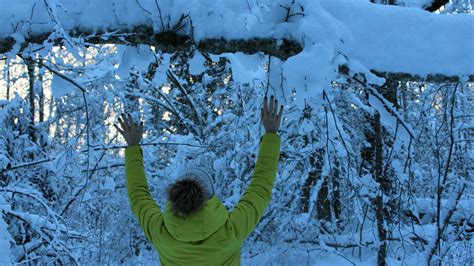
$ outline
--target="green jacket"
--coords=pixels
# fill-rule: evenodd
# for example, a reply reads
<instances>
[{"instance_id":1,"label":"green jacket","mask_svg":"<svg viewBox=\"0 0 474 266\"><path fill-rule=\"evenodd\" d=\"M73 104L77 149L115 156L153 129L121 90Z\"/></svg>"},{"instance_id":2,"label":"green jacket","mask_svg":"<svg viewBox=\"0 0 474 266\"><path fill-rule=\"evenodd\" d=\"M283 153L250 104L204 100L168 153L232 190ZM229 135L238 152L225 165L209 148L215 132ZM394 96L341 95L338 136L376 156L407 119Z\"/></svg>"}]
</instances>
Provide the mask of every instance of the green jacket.
<instances>
[{"instance_id":1,"label":"green jacket","mask_svg":"<svg viewBox=\"0 0 474 266\"><path fill-rule=\"evenodd\" d=\"M262 136L257 161L253 173L250 184L234 209L230 213L215 195L205 203L204 208L185 219L173 216L170 211L170 205L166 202L166 208L163 214L150 193L145 174L142 152L139 145L131 146L126 149L125 156L125 164L128 193L132 211L137 218L147 238L158 252L162 265L240 265L240 253L243 242L256 226L268 205L271 199L273 186L277 171L280 152L280 138L277 134L267 133Z\"/></svg>"}]
</instances>

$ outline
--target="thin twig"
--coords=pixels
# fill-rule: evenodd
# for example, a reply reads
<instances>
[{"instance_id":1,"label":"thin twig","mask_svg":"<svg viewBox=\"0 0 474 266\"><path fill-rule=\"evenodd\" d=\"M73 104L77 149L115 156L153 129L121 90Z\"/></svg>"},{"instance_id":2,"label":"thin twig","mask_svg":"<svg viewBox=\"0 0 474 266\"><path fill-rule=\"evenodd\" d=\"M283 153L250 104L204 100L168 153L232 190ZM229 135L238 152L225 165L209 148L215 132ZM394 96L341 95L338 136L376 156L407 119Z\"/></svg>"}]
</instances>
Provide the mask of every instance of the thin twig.
<instances>
[{"instance_id":1,"label":"thin twig","mask_svg":"<svg viewBox=\"0 0 474 266\"><path fill-rule=\"evenodd\" d=\"M154 143L143 143L139 145L142 146L150 146L165 145L169 145L186 146L202 148L207 148L211 146L209 145L206 146L202 145L196 145L184 143L164 142L156 142ZM126 148L129 146L123 145L118 145L114 146L102 147L93 148L94 151L99 150L104 150L117 149Z\"/></svg>"},{"instance_id":2,"label":"thin twig","mask_svg":"<svg viewBox=\"0 0 474 266\"><path fill-rule=\"evenodd\" d=\"M89 177L90 163L90 121L89 116L88 103L86 95L86 89L74 80L70 78L46 64L42 64L44 67L54 74L58 76L72 84L80 90L82 94L83 100L85 105L86 121L86 134L87 156L87 175L85 176ZM89 178L86 178L86 187ZM84 197L81 197L81 203L83 198Z\"/></svg>"},{"instance_id":3,"label":"thin twig","mask_svg":"<svg viewBox=\"0 0 474 266\"><path fill-rule=\"evenodd\" d=\"M457 206L463 194L466 187L466 183L464 183L456 196L455 202L453 207L449 210L443 221L443 224L441 228L438 228L438 231L436 237L435 242L430 251L428 258L428 263L429 265L431 261L439 246L441 241L442 235L446 230L448 226L452 216L457 209Z\"/></svg>"},{"instance_id":4,"label":"thin twig","mask_svg":"<svg viewBox=\"0 0 474 266\"><path fill-rule=\"evenodd\" d=\"M150 16L152 16L152 13L144 8L140 3L139 0L136 0L137 5L143 10L141 11L143 11L149 15Z\"/></svg>"},{"instance_id":5,"label":"thin twig","mask_svg":"<svg viewBox=\"0 0 474 266\"><path fill-rule=\"evenodd\" d=\"M446 183L451 162L454 145L454 135L453 131L454 127L454 110L456 97L456 91L459 83L457 83L453 91L450 109L449 141L450 141L448 153L448 159L447 157L444 173L441 181L438 175L438 181L437 204L437 215L436 219L437 231L437 237L435 241L435 245L430 252L428 260L429 264L437 249L438 249L440 253L440 240L441 236L446 229L448 223L464 190L465 183L460 192L457 196L455 205L445 218L443 226L441 228L441 199ZM439 161L439 157L440 159L440 154L437 155Z\"/></svg>"},{"instance_id":6,"label":"thin twig","mask_svg":"<svg viewBox=\"0 0 474 266\"><path fill-rule=\"evenodd\" d=\"M65 206L61 212L61 215L63 215L69 207L76 199L77 196L83 191L84 191L88 184L88 180L93 177L92 176L95 172L99 166L99 164L103 157L105 156L106 152L107 151L104 151L96 162L95 166L94 167L90 173L89 172L89 168L86 169L86 182L84 186L76 192L74 196ZM109 144L113 142L117 136L116 134L109 142ZM81 204L85 194L84 192L81 198ZM90 146L88 146L87 152L90 153Z\"/></svg>"},{"instance_id":7,"label":"thin twig","mask_svg":"<svg viewBox=\"0 0 474 266\"><path fill-rule=\"evenodd\" d=\"M168 69L167 74L168 76L171 80L178 88L184 95L186 99L189 103L191 108L192 108L194 114L197 122L198 122L202 125L200 126L205 126L205 123L201 118L197 110L194 105L194 104L186 90L180 83L176 76L169 70Z\"/></svg>"},{"instance_id":8,"label":"thin twig","mask_svg":"<svg viewBox=\"0 0 474 266\"><path fill-rule=\"evenodd\" d=\"M336 129L341 139L341 141L346 151L348 157L347 170L348 175L350 171L351 156L351 152L350 152L343 136L340 129L339 128L335 114L326 92L323 89L323 96L326 100L332 114Z\"/></svg>"},{"instance_id":9,"label":"thin twig","mask_svg":"<svg viewBox=\"0 0 474 266\"><path fill-rule=\"evenodd\" d=\"M55 157L49 157L51 158L46 158L44 159L31 162L20 164L13 166L12 166L1 171L2 173L13 170L20 169L26 167L34 166L35 165L40 164L51 161L55 159Z\"/></svg>"},{"instance_id":10,"label":"thin twig","mask_svg":"<svg viewBox=\"0 0 474 266\"><path fill-rule=\"evenodd\" d=\"M162 32L164 32L165 31L164 26L164 21L163 23L161 8L160 8L157 0L154 1L159 13L159 17L161 22Z\"/></svg>"}]
</instances>

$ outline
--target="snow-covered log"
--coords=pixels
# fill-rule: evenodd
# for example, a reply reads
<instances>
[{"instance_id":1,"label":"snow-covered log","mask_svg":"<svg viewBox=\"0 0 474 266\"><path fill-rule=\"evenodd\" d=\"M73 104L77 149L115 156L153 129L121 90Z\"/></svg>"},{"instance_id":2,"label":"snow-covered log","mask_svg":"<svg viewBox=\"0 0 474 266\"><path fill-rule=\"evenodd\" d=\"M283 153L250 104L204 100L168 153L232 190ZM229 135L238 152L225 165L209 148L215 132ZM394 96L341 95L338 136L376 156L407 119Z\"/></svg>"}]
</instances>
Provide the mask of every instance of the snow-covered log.
<instances>
[{"instance_id":1,"label":"snow-covered log","mask_svg":"<svg viewBox=\"0 0 474 266\"><path fill-rule=\"evenodd\" d=\"M93 32L80 29L75 29L67 34L73 38L81 38L85 46L97 44L125 44L132 45L147 44L165 52L170 53L180 50L190 49L192 45L196 45L198 50L203 53L211 53L215 54L241 52L253 54L254 53L261 52L285 60L289 57L293 56L302 51L302 45L294 40L282 39L278 40L273 38L262 39L262 38L228 40L222 39L203 39L197 43L189 36L183 35L179 35L171 31L167 32L154 33L153 28L146 26L138 26L129 31L115 30L111 30L111 32ZM42 44L49 41L55 45L60 45L66 40L62 37L50 38L51 33L40 34L28 36L21 44L20 52L22 51L30 44ZM10 52L16 43L15 38L8 36L0 39L0 53Z\"/></svg>"},{"instance_id":2,"label":"snow-covered log","mask_svg":"<svg viewBox=\"0 0 474 266\"><path fill-rule=\"evenodd\" d=\"M195 45L199 51L215 54L238 52L251 53L261 52L285 60L291 59L291 66L299 65L301 69L294 68L295 80L313 74L313 69L318 69L321 76L330 74L334 68L328 66L344 60L337 58L342 56L349 61L349 67L356 72L365 72L369 70L386 75L395 75L411 80L425 80L431 82L450 82L468 79L474 81L474 61L472 31L474 17L466 14L434 14L417 8L377 5L362 0L346 1L284 1L250 1L244 2L208 1L191 2L185 1L155 1L151 0L86 2L67 0L28 0L13 4L8 1L1 0L0 4L9 8L1 8L0 15L4 22L0 27L0 53L13 55L21 51L46 52L54 45L61 43L69 47L110 43L136 45L143 44L152 45L168 53ZM315 83L310 80L311 86L321 86L320 82Z\"/></svg>"}]
</instances>

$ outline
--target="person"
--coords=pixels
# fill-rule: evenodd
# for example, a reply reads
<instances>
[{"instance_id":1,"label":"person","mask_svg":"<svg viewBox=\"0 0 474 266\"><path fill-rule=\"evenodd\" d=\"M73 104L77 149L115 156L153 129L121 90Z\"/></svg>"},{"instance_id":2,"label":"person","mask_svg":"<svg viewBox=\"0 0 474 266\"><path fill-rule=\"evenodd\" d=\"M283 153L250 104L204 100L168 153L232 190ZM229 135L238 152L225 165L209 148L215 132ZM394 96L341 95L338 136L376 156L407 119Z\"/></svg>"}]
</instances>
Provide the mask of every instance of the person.
<instances>
[{"instance_id":1,"label":"person","mask_svg":"<svg viewBox=\"0 0 474 266\"><path fill-rule=\"evenodd\" d=\"M128 145L125 151L125 168L128 194L132 212L136 217L146 237L157 251L162 265L240 265L240 256L242 244L256 226L261 218L271 199L274 181L276 177L280 152L280 138L277 133L280 126L283 110L282 104L278 113L278 102L272 94L268 107L266 95L264 98L261 119L266 132L260 138L257 160L252 175L250 184L233 210L229 212L214 193L212 181L204 169L197 168L187 169L177 180L166 189L167 198L166 207L163 213L150 194L145 174L142 151L140 145L144 128L143 121L136 125L132 120L131 115L122 114L118 121L120 125L114 124L119 133L123 136Z\"/></svg>"}]
</instances>

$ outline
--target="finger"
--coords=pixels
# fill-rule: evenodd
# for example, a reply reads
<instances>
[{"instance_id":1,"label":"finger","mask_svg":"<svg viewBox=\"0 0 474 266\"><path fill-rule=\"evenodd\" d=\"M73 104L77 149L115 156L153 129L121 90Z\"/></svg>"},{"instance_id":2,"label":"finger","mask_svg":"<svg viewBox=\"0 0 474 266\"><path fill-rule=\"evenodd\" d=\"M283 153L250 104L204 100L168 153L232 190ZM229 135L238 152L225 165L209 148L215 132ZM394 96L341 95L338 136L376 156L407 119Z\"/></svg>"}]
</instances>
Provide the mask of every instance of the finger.
<instances>
[{"instance_id":1,"label":"finger","mask_svg":"<svg viewBox=\"0 0 474 266\"><path fill-rule=\"evenodd\" d=\"M264 115L266 114L268 109L267 104L267 97L265 94L263 105L263 115Z\"/></svg>"},{"instance_id":2,"label":"finger","mask_svg":"<svg viewBox=\"0 0 474 266\"><path fill-rule=\"evenodd\" d=\"M135 125L133 122L133 121L132 117L130 113L127 114L128 120L128 122L131 130L134 131L136 130Z\"/></svg>"},{"instance_id":3,"label":"finger","mask_svg":"<svg viewBox=\"0 0 474 266\"><path fill-rule=\"evenodd\" d=\"M278 108L277 110L278 106L278 100L275 100L274 108L273 113L273 114L276 118L277 116L278 112L277 114Z\"/></svg>"},{"instance_id":4,"label":"finger","mask_svg":"<svg viewBox=\"0 0 474 266\"><path fill-rule=\"evenodd\" d=\"M144 125L143 121L140 122L139 131L139 135L142 136L144 129Z\"/></svg>"},{"instance_id":5,"label":"finger","mask_svg":"<svg viewBox=\"0 0 474 266\"><path fill-rule=\"evenodd\" d=\"M278 115L278 119L281 121L283 110L283 105L281 105L280 110Z\"/></svg>"},{"instance_id":6,"label":"finger","mask_svg":"<svg viewBox=\"0 0 474 266\"><path fill-rule=\"evenodd\" d=\"M119 133L123 135L124 133L124 131L119 128L116 124L113 124L115 128L116 128Z\"/></svg>"},{"instance_id":7,"label":"finger","mask_svg":"<svg viewBox=\"0 0 474 266\"><path fill-rule=\"evenodd\" d=\"M122 120L124 130L128 130L130 127L128 123L127 119L124 113L122 113L121 116L121 122Z\"/></svg>"},{"instance_id":8,"label":"finger","mask_svg":"<svg viewBox=\"0 0 474 266\"><path fill-rule=\"evenodd\" d=\"M269 113L271 117L273 114L274 97L273 94L272 96L271 94L270 100Z\"/></svg>"},{"instance_id":9,"label":"finger","mask_svg":"<svg viewBox=\"0 0 474 266\"><path fill-rule=\"evenodd\" d=\"M113 123L113 126L118 129L119 129L119 128L116 123Z\"/></svg>"},{"instance_id":10,"label":"finger","mask_svg":"<svg viewBox=\"0 0 474 266\"><path fill-rule=\"evenodd\" d=\"M121 126L123 130L127 130L128 128L123 120L119 117L118 119L119 123Z\"/></svg>"}]
</instances>

